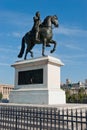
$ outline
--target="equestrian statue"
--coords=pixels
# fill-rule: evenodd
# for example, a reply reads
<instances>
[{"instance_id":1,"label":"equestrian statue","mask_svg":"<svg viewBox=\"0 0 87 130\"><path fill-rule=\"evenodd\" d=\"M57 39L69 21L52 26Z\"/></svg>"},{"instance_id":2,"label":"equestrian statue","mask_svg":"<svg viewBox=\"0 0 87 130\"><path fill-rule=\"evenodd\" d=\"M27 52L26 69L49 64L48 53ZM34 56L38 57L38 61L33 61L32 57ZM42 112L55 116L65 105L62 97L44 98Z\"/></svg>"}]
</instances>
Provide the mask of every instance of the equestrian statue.
<instances>
[{"instance_id":1,"label":"equestrian statue","mask_svg":"<svg viewBox=\"0 0 87 130\"><path fill-rule=\"evenodd\" d=\"M28 52L30 52L32 58L33 56L33 52L31 51L35 44L42 44L42 56L45 56L44 51L45 51L45 47L50 47L50 44L53 44L54 45L52 50L49 52L52 53L54 52L56 48L56 43L57 45L56 41L55 41L52 39L53 35L52 30L53 32L53 24L54 26L54 27L58 27L59 26L58 21L58 19L56 15L51 16L47 16L41 24L40 16L40 12L39 11L37 12L36 13L34 18L33 16L34 24L31 30L24 35L22 39L22 42L20 51L18 57L21 58L23 56L25 48L25 44L26 42L27 46L24 58L25 60L27 57Z\"/></svg>"}]
</instances>

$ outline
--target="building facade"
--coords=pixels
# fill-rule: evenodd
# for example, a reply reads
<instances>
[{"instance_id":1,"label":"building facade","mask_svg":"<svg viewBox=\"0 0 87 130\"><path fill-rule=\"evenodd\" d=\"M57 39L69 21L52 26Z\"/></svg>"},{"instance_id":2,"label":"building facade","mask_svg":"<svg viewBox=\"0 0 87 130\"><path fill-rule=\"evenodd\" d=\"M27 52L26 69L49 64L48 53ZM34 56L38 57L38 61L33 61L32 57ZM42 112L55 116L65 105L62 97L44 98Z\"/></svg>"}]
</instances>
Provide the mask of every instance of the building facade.
<instances>
[{"instance_id":1,"label":"building facade","mask_svg":"<svg viewBox=\"0 0 87 130\"><path fill-rule=\"evenodd\" d=\"M2 93L2 99L8 99L9 101L9 95L11 90L15 88L14 87L13 85L4 84L0 84L0 93Z\"/></svg>"}]
</instances>

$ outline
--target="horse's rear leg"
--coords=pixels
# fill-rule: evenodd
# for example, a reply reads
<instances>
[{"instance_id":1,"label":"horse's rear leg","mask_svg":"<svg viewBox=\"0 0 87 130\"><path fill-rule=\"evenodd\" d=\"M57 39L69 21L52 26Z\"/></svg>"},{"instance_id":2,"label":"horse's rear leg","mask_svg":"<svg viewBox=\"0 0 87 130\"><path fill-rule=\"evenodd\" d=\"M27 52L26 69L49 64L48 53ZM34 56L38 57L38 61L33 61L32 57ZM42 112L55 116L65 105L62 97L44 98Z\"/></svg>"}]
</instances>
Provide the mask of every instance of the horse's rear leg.
<instances>
[{"instance_id":1,"label":"horse's rear leg","mask_svg":"<svg viewBox=\"0 0 87 130\"><path fill-rule=\"evenodd\" d=\"M31 53L31 57L33 58L34 56L32 51L28 51Z\"/></svg>"},{"instance_id":2,"label":"horse's rear leg","mask_svg":"<svg viewBox=\"0 0 87 130\"><path fill-rule=\"evenodd\" d=\"M25 56L24 55L24 60L26 60L28 52L28 49L26 49Z\"/></svg>"},{"instance_id":3,"label":"horse's rear leg","mask_svg":"<svg viewBox=\"0 0 87 130\"><path fill-rule=\"evenodd\" d=\"M27 44L27 49L26 50L24 59L26 60L28 52L30 52L32 58L33 56L33 52L30 50L33 48L34 44L32 43L31 42L31 46L28 46Z\"/></svg>"},{"instance_id":4,"label":"horse's rear leg","mask_svg":"<svg viewBox=\"0 0 87 130\"><path fill-rule=\"evenodd\" d=\"M35 44L32 42L31 41L31 45L29 51L31 55L32 59L34 56L32 51L31 51Z\"/></svg>"},{"instance_id":5,"label":"horse's rear leg","mask_svg":"<svg viewBox=\"0 0 87 130\"><path fill-rule=\"evenodd\" d=\"M33 52L27 49L26 50L24 58L26 60L28 52L30 52L32 59L33 57Z\"/></svg>"}]
</instances>

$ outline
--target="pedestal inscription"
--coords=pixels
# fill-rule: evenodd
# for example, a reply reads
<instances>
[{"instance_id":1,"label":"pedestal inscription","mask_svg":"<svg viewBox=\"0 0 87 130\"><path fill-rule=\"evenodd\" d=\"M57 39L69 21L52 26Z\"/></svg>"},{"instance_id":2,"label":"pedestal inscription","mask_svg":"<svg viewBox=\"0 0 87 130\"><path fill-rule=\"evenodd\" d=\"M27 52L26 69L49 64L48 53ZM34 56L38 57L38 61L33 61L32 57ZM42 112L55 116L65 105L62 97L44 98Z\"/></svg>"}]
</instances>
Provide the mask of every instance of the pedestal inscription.
<instances>
[{"instance_id":1,"label":"pedestal inscription","mask_svg":"<svg viewBox=\"0 0 87 130\"><path fill-rule=\"evenodd\" d=\"M22 85L33 84L43 84L43 69L35 69L37 70L32 70L22 71L18 72L18 85Z\"/></svg>"}]
</instances>

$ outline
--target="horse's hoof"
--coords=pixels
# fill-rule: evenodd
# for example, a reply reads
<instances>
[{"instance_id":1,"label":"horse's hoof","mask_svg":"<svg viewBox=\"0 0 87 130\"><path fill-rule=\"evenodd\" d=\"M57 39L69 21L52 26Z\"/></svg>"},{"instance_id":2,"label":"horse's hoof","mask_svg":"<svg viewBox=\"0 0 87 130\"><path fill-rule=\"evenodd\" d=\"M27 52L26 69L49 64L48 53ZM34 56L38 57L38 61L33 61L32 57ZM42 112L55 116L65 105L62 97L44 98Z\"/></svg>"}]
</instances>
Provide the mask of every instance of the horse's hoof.
<instances>
[{"instance_id":1,"label":"horse's hoof","mask_svg":"<svg viewBox=\"0 0 87 130\"><path fill-rule=\"evenodd\" d=\"M26 60L26 57L24 57L24 60Z\"/></svg>"},{"instance_id":2,"label":"horse's hoof","mask_svg":"<svg viewBox=\"0 0 87 130\"><path fill-rule=\"evenodd\" d=\"M51 50L50 53L53 53L53 50Z\"/></svg>"},{"instance_id":3,"label":"horse's hoof","mask_svg":"<svg viewBox=\"0 0 87 130\"><path fill-rule=\"evenodd\" d=\"M23 56L19 54L18 57L19 58L21 58Z\"/></svg>"},{"instance_id":4,"label":"horse's hoof","mask_svg":"<svg viewBox=\"0 0 87 130\"><path fill-rule=\"evenodd\" d=\"M49 52L52 53L56 50L54 49Z\"/></svg>"},{"instance_id":5,"label":"horse's hoof","mask_svg":"<svg viewBox=\"0 0 87 130\"><path fill-rule=\"evenodd\" d=\"M31 55L32 58L35 56Z\"/></svg>"},{"instance_id":6,"label":"horse's hoof","mask_svg":"<svg viewBox=\"0 0 87 130\"><path fill-rule=\"evenodd\" d=\"M47 56L44 54L42 54L42 56Z\"/></svg>"}]
</instances>

